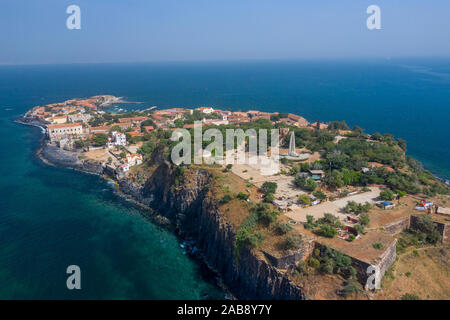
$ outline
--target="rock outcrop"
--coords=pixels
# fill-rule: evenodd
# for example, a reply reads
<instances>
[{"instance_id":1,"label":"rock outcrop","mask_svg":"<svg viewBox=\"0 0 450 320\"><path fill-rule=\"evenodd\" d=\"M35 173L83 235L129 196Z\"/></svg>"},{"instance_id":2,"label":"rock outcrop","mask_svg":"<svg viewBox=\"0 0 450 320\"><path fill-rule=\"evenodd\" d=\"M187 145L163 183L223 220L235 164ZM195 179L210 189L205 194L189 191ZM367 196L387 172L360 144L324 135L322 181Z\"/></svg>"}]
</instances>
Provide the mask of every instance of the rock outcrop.
<instances>
[{"instance_id":1,"label":"rock outcrop","mask_svg":"<svg viewBox=\"0 0 450 320\"><path fill-rule=\"evenodd\" d=\"M216 201L209 191L209 187L212 177L210 173L204 170L198 170L194 173L189 173L184 182L177 185L174 176L175 168L166 161L160 159L159 165L137 195L137 199L146 199L149 206L172 222L181 236L195 240L198 248L207 264L221 276L223 282L233 295L240 299L306 299L304 290L291 282L284 272L274 267L264 259L259 257L249 249L244 249L239 259L235 258L234 242L236 231L233 225L228 222L218 208Z\"/></svg>"}]
</instances>

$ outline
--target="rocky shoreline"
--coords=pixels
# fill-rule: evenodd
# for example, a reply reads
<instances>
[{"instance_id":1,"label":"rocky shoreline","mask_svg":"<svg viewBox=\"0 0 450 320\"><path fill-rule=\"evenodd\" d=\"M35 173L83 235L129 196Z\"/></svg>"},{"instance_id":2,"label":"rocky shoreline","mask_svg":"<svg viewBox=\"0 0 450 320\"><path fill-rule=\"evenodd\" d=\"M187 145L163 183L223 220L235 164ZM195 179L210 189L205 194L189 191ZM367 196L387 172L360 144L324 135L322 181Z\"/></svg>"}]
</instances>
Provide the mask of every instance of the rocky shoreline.
<instances>
[{"instance_id":1,"label":"rocky shoreline","mask_svg":"<svg viewBox=\"0 0 450 320\"><path fill-rule=\"evenodd\" d=\"M40 142L40 146L36 152L37 157L46 164L51 166L68 168L89 174L93 174L101 176L106 180L115 181L117 194L125 199L132 202L136 207L145 211L144 217L176 234L180 238L181 246L190 256L205 266L201 269L207 269L208 278L214 277L218 286L224 291L225 298L230 299L236 299L223 283L221 278L215 270L209 266L196 246L193 239L184 237L178 232L173 222L164 216L159 214L149 206L149 200L142 197L140 193L140 188L132 182L125 178L118 180L113 178L106 173L101 163L84 160L79 160L80 153L63 150L48 143L45 137L44 123L34 120L30 121L22 117L14 121L20 124L38 127L42 129L43 135Z\"/></svg>"},{"instance_id":2,"label":"rocky shoreline","mask_svg":"<svg viewBox=\"0 0 450 320\"><path fill-rule=\"evenodd\" d=\"M186 187L172 189L174 167L164 159L157 159L158 167L155 173L142 187L126 178L114 179L118 187L119 194L129 199L133 200L134 204L146 210L149 214L148 218L158 224L169 228L183 240L182 246L192 255L202 261L213 272L219 276L219 283L228 297L240 299L307 299L303 289L292 283L287 276L263 260L257 257L248 249L243 251L240 263L236 263L234 255L234 245L235 231L231 224L226 221L214 200L206 195L211 177L207 172L201 172L196 175L197 186L194 190ZM78 158L80 153L63 150L52 145L43 137L37 155L47 164L74 169L87 173L107 176L101 163ZM36 126L42 128L42 123L22 118L15 121L22 124Z\"/></svg>"}]
</instances>

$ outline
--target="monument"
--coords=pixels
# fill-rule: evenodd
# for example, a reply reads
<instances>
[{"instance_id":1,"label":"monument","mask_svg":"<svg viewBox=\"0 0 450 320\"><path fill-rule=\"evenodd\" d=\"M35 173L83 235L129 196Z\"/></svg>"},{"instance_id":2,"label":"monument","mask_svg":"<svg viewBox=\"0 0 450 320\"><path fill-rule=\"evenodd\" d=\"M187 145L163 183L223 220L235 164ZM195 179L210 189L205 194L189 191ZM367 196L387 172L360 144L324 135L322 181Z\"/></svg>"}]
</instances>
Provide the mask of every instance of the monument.
<instances>
[{"instance_id":1,"label":"monument","mask_svg":"<svg viewBox=\"0 0 450 320\"><path fill-rule=\"evenodd\" d=\"M291 132L288 155L293 157L297 157L298 156L296 152L295 141L295 136L294 132Z\"/></svg>"},{"instance_id":2,"label":"monument","mask_svg":"<svg viewBox=\"0 0 450 320\"><path fill-rule=\"evenodd\" d=\"M297 154L296 150L295 141L295 135L293 131L292 130L290 137L288 153L287 155L280 155L280 156L289 160L298 161L302 161L307 159L310 157L310 153L304 152L306 153L303 153Z\"/></svg>"}]
</instances>

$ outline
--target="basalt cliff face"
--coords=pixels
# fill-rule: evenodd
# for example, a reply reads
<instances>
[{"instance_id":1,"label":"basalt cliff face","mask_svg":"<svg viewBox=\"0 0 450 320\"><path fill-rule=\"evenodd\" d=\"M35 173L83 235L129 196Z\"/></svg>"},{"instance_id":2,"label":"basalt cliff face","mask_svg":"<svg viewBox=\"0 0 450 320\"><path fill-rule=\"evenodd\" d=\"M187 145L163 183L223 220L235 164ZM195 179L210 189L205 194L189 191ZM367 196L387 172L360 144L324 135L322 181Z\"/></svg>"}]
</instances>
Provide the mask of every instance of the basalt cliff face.
<instances>
[{"instance_id":1,"label":"basalt cliff face","mask_svg":"<svg viewBox=\"0 0 450 320\"><path fill-rule=\"evenodd\" d=\"M175 168L168 162L160 158L156 159L158 166L143 187L138 187L124 180L119 183L123 191L130 194L139 201L149 206L172 222L176 227L177 231L182 237L194 239L206 263L221 276L223 282L235 297L242 299L306 299L303 289L290 281L287 276L264 260L259 258L250 249L244 249L238 262L236 262L234 248L235 229L225 218L218 208L216 201L210 192L210 184L213 177L209 172L202 170L188 173L181 182L175 181Z\"/></svg>"}]
</instances>

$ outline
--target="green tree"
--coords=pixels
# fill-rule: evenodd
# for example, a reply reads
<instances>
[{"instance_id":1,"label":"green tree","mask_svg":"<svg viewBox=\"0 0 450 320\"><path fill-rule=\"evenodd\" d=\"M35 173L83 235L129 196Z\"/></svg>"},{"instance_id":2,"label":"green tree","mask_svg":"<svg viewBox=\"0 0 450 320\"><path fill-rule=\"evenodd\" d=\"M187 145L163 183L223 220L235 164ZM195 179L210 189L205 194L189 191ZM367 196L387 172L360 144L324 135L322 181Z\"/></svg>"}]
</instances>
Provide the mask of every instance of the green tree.
<instances>
[{"instance_id":1,"label":"green tree","mask_svg":"<svg viewBox=\"0 0 450 320\"><path fill-rule=\"evenodd\" d=\"M107 135L103 133L98 133L100 134L95 134L92 139L93 145L96 146L105 146L108 141L108 137Z\"/></svg>"},{"instance_id":2,"label":"green tree","mask_svg":"<svg viewBox=\"0 0 450 320\"><path fill-rule=\"evenodd\" d=\"M389 189L385 189L380 192L380 198L387 201L395 199L394 198L395 194Z\"/></svg>"},{"instance_id":3,"label":"green tree","mask_svg":"<svg viewBox=\"0 0 450 320\"><path fill-rule=\"evenodd\" d=\"M261 191L265 194L274 194L276 191L277 187L277 183L273 182L264 182L261 188Z\"/></svg>"}]
</instances>

